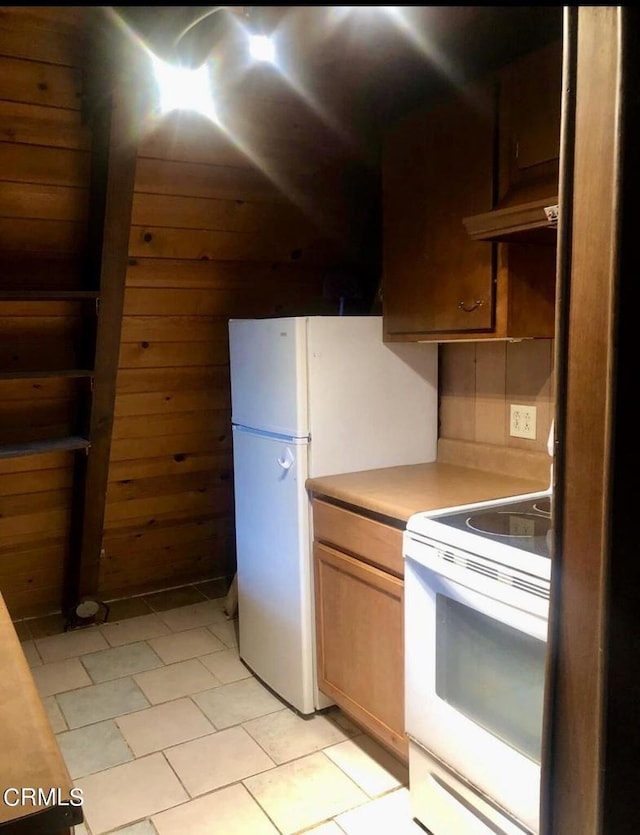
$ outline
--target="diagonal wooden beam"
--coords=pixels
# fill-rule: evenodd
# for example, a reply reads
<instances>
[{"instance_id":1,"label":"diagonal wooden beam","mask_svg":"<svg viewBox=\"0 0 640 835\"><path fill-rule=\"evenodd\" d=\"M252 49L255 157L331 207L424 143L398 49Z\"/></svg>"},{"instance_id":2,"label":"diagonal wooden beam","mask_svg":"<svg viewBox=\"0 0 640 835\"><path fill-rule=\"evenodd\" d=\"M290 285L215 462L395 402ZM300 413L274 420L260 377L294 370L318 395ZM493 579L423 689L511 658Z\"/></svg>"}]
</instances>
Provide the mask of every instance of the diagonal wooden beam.
<instances>
[{"instance_id":1,"label":"diagonal wooden beam","mask_svg":"<svg viewBox=\"0 0 640 835\"><path fill-rule=\"evenodd\" d=\"M63 604L67 612L84 598L93 598L97 596L116 386L138 141L142 112L141 96L144 92L137 76L137 58L133 52L134 47L103 7L95 7L93 46L88 58L88 76L85 94L85 109L92 125L92 158L87 285L99 291L96 327L87 326L86 353L94 356L93 389L85 418L90 446L87 454L77 455L69 561L66 574Z\"/></svg>"}]
</instances>

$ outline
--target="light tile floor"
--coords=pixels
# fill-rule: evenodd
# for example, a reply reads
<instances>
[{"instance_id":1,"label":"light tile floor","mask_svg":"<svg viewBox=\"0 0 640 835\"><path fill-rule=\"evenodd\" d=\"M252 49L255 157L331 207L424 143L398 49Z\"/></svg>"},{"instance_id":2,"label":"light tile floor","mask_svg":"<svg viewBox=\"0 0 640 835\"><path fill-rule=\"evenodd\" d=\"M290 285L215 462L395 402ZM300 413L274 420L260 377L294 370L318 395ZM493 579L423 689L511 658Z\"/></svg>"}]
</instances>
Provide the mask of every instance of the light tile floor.
<instances>
[{"instance_id":1,"label":"light tile floor","mask_svg":"<svg viewBox=\"0 0 640 835\"><path fill-rule=\"evenodd\" d=\"M227 835L369 835L374 832L414 835L425 834L410 818L406 768L336 709L309 719L299 717L252 676L237 655L237 622L225 619L223 598L209 600L177 596L174 609L161 606L128 619L57 635L32 633L22 644L75 785L83 789L85 824L76 828L77 835L210 835L218 832Z\"/></svg>"}]
</instances>

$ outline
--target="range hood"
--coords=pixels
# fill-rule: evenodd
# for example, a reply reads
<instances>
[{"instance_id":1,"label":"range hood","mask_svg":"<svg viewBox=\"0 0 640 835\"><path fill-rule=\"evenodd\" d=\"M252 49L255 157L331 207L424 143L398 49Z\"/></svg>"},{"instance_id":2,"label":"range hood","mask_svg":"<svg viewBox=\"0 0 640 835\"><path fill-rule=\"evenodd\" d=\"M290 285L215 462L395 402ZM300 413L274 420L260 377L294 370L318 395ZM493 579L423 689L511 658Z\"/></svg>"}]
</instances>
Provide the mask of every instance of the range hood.
<instances>
[{"instance_id":1,"label":"range hood","mask_svg":"<svg viewBox=\"0 0 640 835\"><path fill-rule=\"evenodd\" d=\"M516 241L551 244L556 243L558 214L558 198L557 194L547 198L503 208L499 208L485 213L464 218L463 222L470 237L474 240L512 242Z\"/></svg>"}]
</instances>

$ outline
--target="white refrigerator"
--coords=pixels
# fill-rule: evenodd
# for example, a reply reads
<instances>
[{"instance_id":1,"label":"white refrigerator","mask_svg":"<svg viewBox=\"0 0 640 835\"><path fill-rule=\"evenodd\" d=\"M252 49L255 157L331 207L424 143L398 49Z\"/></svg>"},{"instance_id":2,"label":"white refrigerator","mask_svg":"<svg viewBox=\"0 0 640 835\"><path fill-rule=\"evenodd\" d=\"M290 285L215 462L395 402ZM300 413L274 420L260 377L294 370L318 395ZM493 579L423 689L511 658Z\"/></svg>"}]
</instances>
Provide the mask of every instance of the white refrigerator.
<instances>
[{"instance_id":1,"label":"white refrigerator","mask_svg":"<svg viewBox=\"0 0 640 835\"><path fill-rule=\"evenodd\" d=\"M317 316L229 321L240 658L267 685L302 715L331 704L316 688L313 575L310 503L304 481L311 477L433 461L436 457L437 427L437 347L432 344L383 344L381 317L377 316Z\"/></svg>"}]
</instances>

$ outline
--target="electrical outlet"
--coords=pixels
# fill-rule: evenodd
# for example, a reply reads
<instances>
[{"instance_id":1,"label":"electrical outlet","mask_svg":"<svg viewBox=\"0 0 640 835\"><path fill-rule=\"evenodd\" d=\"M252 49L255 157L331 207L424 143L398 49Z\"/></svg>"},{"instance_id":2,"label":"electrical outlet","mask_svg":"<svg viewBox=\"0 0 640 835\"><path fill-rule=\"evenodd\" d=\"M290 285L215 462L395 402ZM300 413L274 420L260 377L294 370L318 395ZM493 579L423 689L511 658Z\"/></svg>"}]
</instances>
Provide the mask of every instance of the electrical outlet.
<instances>
[{"instance_id":1,"label":"electrical outlet","mask_svg":"<svg viewBox=\"0 0 640 835\"><path fill-rule=\"evenodd\" d=\"M510 409L510 436L535 440L536 438L536 407L523 405L511 404Z\"/></svg>"}]
</instances>

